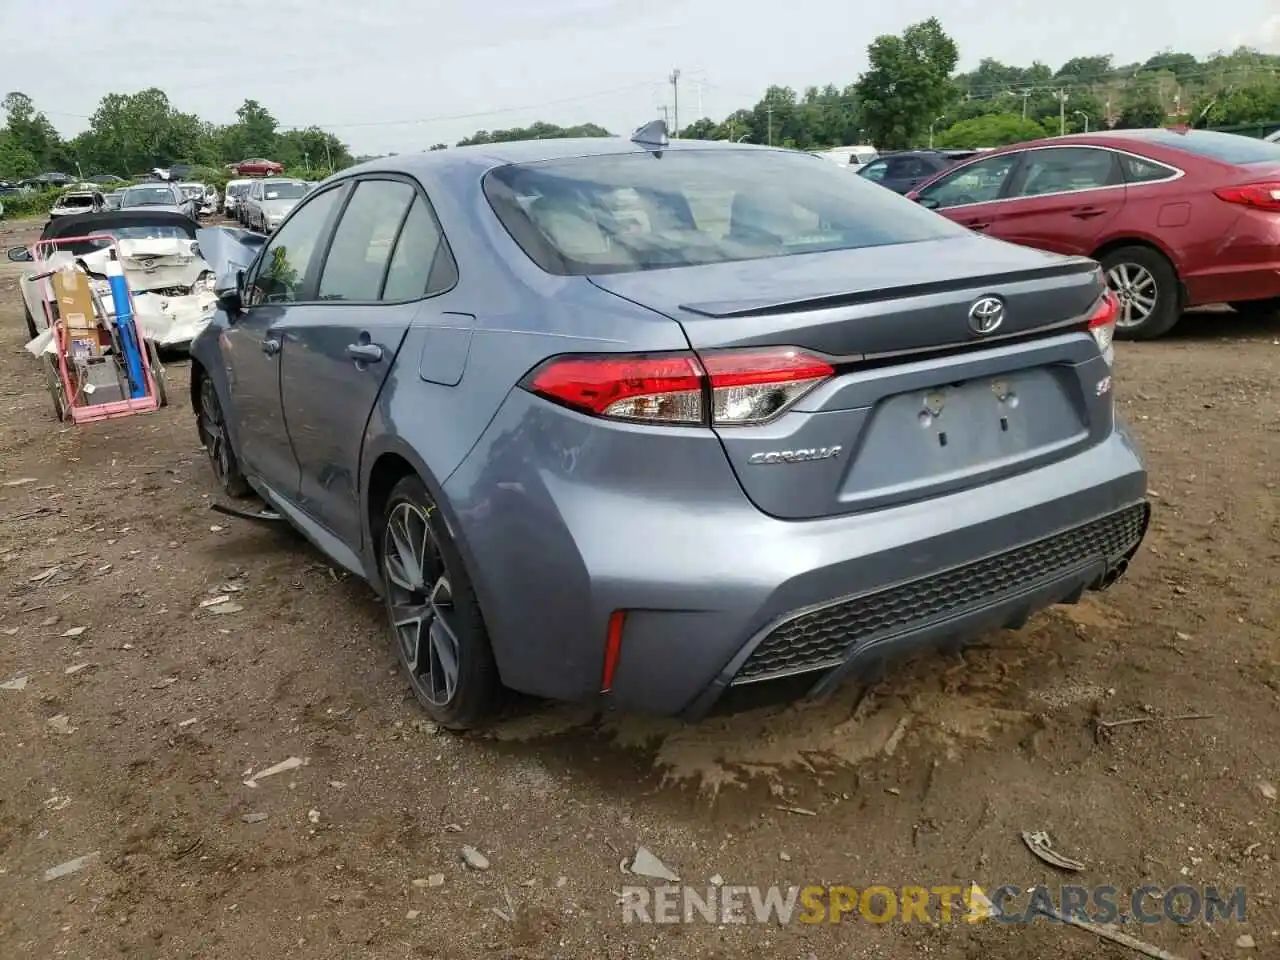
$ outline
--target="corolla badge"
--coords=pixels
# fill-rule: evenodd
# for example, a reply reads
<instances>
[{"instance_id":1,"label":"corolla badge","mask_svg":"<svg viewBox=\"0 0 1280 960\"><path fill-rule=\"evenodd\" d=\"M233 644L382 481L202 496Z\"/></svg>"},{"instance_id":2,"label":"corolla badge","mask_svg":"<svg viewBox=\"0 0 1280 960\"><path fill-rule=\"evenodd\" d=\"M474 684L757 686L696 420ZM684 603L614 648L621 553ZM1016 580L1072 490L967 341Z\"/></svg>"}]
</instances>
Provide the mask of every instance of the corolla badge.
<instances>
[{"instance_id":1,"label":"corolla badge","mask_svg":"<svg viewBox=\"0 0 1280 960\"><path fill-rule=\"evenodd\" d=\"M748 459L748 463L752 465L771 464L787 464L838 458L843 450L842 445L790 450L764 451L753 453Z\"/></svg>"},{"instance_id":2,"label":"corolla badge","mask_svg":"<svg viewBox=\"0 0 1280 960\"><path fill-rule=\"evenodd\" d=\"M1005 305L1001 299L991 296L978 298L970 307L968 313L968 322L971 329L979 335L989 335L998 329L1004 320L1005 312Z\"/></svg>"}]
</instances>

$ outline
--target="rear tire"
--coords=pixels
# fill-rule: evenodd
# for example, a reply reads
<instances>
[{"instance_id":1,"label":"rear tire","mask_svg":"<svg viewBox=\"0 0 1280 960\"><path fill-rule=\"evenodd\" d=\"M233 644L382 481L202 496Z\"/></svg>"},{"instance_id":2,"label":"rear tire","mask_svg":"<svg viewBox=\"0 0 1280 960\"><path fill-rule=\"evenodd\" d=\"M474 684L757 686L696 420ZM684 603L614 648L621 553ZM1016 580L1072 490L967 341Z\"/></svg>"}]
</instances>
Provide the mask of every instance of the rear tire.
<instances>
[{"instance_id":1,"label":"rear tire","mask_svg":"<svg viewBox=\"0 0 1280 960\"><path fill-rule=\"evenodd\" d=\"M502 703L503 691L478 601L460 555L429 491L417 475L408 475L395 484L384 507L377 539L384 597L393 645L416 698L433 720L450 730L463 731L480 726L497 712Z\"/></svg>"},{"instance_id":2,"label":"rear tire","mask_svg":"<svg viewBox=\"0 0 1280 960\"><path fill-rule=\"evenodd\" d=\"M1232 302L1228 305L1237 313L1249 318L1268 319L1280 313L1280 298L1266 298L1268 299L1237 302Z\"/></svg>"},{"instance_id":3,"label":"rear tire","mask_svg":"<svg viewBox=\"0 0 1280 960\"><path fill-rule=\"evenodd\" d=\"M1164 255L1150 247L1135 245L1112 250L1101 259L1109 285L1120 300L1121 310L1116 326L1115 337L1127 340L1152 340L1167 334L1178 322L1180 311L1179 283L1174 267Z\"/></svg>"}]
</instances>

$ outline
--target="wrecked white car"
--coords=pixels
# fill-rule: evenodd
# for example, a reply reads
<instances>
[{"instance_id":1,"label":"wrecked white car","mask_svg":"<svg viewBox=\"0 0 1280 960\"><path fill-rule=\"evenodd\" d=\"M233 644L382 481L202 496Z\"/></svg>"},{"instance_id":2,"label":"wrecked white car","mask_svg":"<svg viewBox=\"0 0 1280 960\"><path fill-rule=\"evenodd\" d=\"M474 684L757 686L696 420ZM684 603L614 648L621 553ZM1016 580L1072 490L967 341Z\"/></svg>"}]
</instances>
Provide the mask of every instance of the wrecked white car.
<instances>
[{"instance_id":1,"label":"wrecked white car","mask_svg":"<svg viewBox=\"0 0 1280 960\"><path fill-rule=\"evenodd\" d=\"M105 200L102 193L91 185L78 185L77 187L67 191L58 197L49 212L50 219L60 218L80 214L99 212L105 209Z\"/></svg>"},{"instance_id":2,"label":"wrecked white car","mask_svg":"<svg viewBox=\"0 0 1280 960\"><path fill-rule=\"evenodd\" d=\"M91 277L91 284L107 307L112 303L105 269L112 249L104 240L73 240L90 235L114 237L125 277L132 293L136 316L144 338L166 348L185 347L209 322L216 308L215 277L249 266L263 239L245 231L220 227L200 228L185 215L164 211L124 210L61 218L48 224L39 240L44 241L37 258L35 248L15 247L8 251L10 261L38 264L39 269L25 272L19 282L25 305L30 351L37 354L52 349L44 303L47 298L47 272L77 264Z\"/></svg>"},{"instance_id":3,"label":"wrecked white car","mask_svg":"<svg viewBox=\"0 0 1280 960\"><path fill-rule=\"evenodd\" d=\"M179 184L179 188L188 199L193 201L197 205L199 216L205 216L212 215L217 212L219 199L216 189L203 183L197 182L183 182Z\"/></svg>"}]
</instances>

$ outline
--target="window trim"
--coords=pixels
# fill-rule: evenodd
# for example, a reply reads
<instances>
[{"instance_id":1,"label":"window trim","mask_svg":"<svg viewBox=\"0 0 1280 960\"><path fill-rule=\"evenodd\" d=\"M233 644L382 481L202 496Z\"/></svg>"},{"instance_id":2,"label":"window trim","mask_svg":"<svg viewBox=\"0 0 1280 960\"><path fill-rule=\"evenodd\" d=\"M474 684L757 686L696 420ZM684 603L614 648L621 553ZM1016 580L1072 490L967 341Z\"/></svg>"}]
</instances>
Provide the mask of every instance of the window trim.
<instances>
[{"instance_id":1,"label":"window trim","mask_svg":"<svg viewBox=\"0 0 1280 960\"><path fill-rule=\"evenodd\" d=\"M444 295L456 289L460 281L459 267L435 209L421 184L410 175L394 171L378 171L345 177L309 194L290 212L277 231L282 230L306 204L331 191L346 191L322 229L320 240L308 263L305 282L298 289L307 296L281 303L261 304L255 306L394 306L414 303ZM428 291L421 296L394 301L374 300L319 300L318 295L320 277L332 245L336 229L359 183L370 180L393 180L407 183L422 202L435 225L441 241L434 260L428 268ZM452 266L451 282L437 291L430 291L429 286L442 253L447 254ZM396 233L379 290L385 289L387 274L405 224L414 204L412 200L407 206ZM269 239L245 274L247 280L253 275L271 243Z\"/></svg>"},{"instance_id":2,"label":"window trim","mask_svg":"<svg viewBox=\"0 0 1280 960\"><path fill-rule=\"evenodd\" d=\"M293 300L245 304L245 310L251 310L260 306L285 307L314 302L310 297L314 295L313 287L318 286L318 276L315 272L316 258L322 249L327 252L338 214L345 208L345 200L339 196L337 205L322 225L316 246L312 251L303 274L304 278L297 291L305 296ZM286 218L262 247L254 261L245 272L245 282L246 288L254 282L271 246L272 242L300 211L326 194L347 191L350 181L341 181L323 190L318 190L306 197L290 211Z\"/></svg>"},{"instance_id":3,"label":"window trim","mask_svg":"<svg viewBox=\"0 0 1280 960\"><path fill-rule=\"evenodd\" d=\"M312 299L294 302L332 307L343 306L394 306L410 304L441 296L454 290L461 280L457 262L433 205L419 182L410 175L394 171L378 171L343 179L338 184L351 186L333 221L329 226L323 249L323 256L315 277L314 289L308 289ZM420 296L396 300L317 300L320 279L336 233L336 228L355 194L360 183L386 180L406 183L414 191L414 200L422 200L440 238L440 243L435 256L438 260L443 250L453 262L452 281L448 286L433 292L428 288L436 269L436 258L427 268L427 291ZM390 268L414 201L410 200L400 220L379 287L379 295L384 291Z\"/></svg>"},{"instance_id":4,"label":"window trim","mask_svg":"<svg viewBox=\"0 0 1280 960\"><path fill-rule=\"evenodd\" d=\"M1020 175L1027 154L1035 151L1070 149L1089 149L1106 151L1114 155L1115 162L1119 163L1119 157L1126 156L1163 167L1172 172L1169 176L1156 180L1133 182L1124 181L1118 184L1070 191L1060 191L1030 196L1000 196L994 199L968 204L959 204L938 208L938 212L1023 200L1039 199L1116 189L1133 189L1174 182L1185 176L1186 171L1170 163L1127 150L1093 144L1063 143L1041 145L1010 151L1015 157L1015 162L1001 190L1003 195L1014 181L1014 177ZM991 154L983 154L966 161L962 164L948 169L944 174L958 174L972 164L993 158ZM1121 163L1121 176L1123 180L1124 172ZM1004 156L1008 154L997 154L994 156ZM931 183L920 189L926 189Z\"/></svg>"}]
</instances>

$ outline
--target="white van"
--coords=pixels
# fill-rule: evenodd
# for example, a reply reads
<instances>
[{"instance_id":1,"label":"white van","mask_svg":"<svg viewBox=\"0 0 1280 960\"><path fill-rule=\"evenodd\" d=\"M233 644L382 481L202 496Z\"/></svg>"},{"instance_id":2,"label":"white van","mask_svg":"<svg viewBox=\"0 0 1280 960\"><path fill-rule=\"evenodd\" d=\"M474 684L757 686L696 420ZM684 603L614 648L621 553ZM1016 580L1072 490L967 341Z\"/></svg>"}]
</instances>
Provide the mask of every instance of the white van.
<instances>
[{"instance_id":1,"label":"white van","mask_svg":"<svg viewBox=\"0 0 1280 960\"><path fill-rule=\"evenodd\" d=\"M833 148L823 151L815 151L816 155L823 157L838 165L847 167L853 172L878 159L879 155L875 147L867 145L856 145Z\"/></svg>"}]
</instances>

